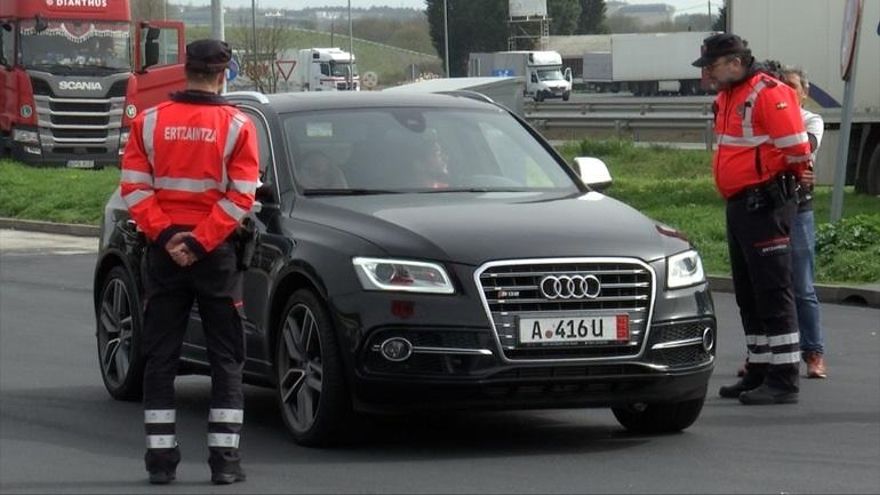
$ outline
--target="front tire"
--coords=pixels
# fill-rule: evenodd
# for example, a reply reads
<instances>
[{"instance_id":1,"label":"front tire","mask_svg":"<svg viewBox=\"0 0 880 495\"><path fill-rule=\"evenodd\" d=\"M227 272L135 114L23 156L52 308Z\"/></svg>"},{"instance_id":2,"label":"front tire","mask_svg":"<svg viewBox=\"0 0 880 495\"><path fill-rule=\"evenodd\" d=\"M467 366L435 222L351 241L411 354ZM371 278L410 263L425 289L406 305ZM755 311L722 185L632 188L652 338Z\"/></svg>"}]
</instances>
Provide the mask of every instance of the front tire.
<instances>
[{"instance_id":1,"label":"front tire","mask_svg":"<svg viewBox=\"0 0 880 495\"><path fill-rule=\"evenodd\" d=\"M350 415L351 408L332 321L324 305L312 291L300 289L290 297L282 314L277 331L276 346L277 399L285 425L296 443L306 446L323 446L331 444L339 440Z\"/></svg>"},{"instance_id":2,"label":"front tire","mask_svg":"<svg viewBox=\"0 0 880 495\"><path fill-rule=\"evenodd\" d=\"M645 434L657 434L677 432L685 429L692 425L700 415L705 399L705 395L696 399L672 403L646 404L634 404L622 407L612 408L613 414L622 426L633 432Z\"/></svg>"},{"instance_id":3,"label":"front tire","mask_svg":"<svg viewBox=\"0 0 880 495\"><path fill-rule=\"evenodd\" d=\"M122 266L115 266L107 275L103 282L96 310L97 320L97 345L101 374L105 387L110 395L117 400L136 401L142 398L144 363L141 350L142 316L136 288L128 272Z\"/></svg>"}]
</instances>

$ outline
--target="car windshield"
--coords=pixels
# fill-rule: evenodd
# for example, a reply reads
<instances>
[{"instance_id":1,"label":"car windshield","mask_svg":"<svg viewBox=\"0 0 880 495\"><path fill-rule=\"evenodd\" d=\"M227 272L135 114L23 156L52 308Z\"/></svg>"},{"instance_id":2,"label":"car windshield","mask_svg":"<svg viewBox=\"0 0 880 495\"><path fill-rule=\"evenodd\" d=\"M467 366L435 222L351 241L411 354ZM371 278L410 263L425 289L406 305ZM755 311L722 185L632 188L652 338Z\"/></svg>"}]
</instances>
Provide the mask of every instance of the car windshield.
<instances>
[{"instance_id":1,"label":"car windshield","mask_svg":"<svg viewBox=\"0 0 880 495\"><path fill-rule=\"evenodd\" d=\"M55 73L83 73L83 71L97 69L109 72L125 72L131 70L130 47L130 32L128 22L92 22L62 20L46 22L45 26L37 26L35 21L21 22L21 62L25 67Z\"/></svg>"},{"instance_id":2,"label":"car windshield","mask_svg":"<svg viewBox=\"0 0 880 495\"><path fill-rule=\"evenodd\" d=\"M553 80L564 80L563 72L559 69L551 69L547 70L537 70L540 80L544 81Z\"/></svg>"},{"instance_id":3,"label":"car windshield","mask_svg":"<svg viewBox=\"0 0 880 495\"><path fill-rule=\"evenodd\" d=\"M296 180L306 194L358 194L404 192L435 192L546 191L575 192L578 188L561 164L516 120L502 111L429 108L379 108L345 109L296 113L286 117L284 124Z\"/></svg>"}]
</instances>

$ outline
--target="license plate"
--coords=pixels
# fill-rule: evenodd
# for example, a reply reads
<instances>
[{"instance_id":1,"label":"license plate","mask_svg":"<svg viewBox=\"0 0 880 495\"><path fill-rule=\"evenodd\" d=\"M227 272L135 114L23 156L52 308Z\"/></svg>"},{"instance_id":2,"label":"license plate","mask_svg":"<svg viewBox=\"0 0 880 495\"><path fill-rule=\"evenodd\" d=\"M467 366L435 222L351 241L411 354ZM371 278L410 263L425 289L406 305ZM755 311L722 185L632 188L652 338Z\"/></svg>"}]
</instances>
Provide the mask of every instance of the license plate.
<instances>
[{"instance_id":1,"label":"license plate","mask_svg":"<svg viewBox=\"0 0 880 495\"><path fill-rule=\"evenodd\" d=\"M629 341L629 315L606 315L605 316L587 317L543 318L520 318L519 323L519 344L587 344Z\"/></svg>"},{"instance_id":2,"label":"license plate","mask_svg":"<svg viewBox=\"0 0 880 495\"><path fill-rule=\"evenodd\" d=\"M65 165L69 168L94 168L95 162L94 160L68 160Z\"/></svg>"}]
</instances>

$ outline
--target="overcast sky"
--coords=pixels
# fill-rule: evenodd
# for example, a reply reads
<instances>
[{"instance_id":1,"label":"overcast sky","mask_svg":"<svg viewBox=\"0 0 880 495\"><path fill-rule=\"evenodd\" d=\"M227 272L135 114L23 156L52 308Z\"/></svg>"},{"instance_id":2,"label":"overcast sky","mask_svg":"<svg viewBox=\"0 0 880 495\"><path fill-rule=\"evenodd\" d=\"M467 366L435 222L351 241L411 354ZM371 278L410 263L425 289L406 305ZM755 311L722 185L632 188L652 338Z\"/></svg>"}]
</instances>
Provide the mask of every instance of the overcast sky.
<instances>
[{"instance_id":1,"label":"overcast sky","mask_svg":"<svg viewBox=\"0 0 880 495\"><path fill-rule=\"evenodd\" d=\"M278 8L299 9L307 7L336 6L347 6L349 0L256 0L258 6L262 8ZM666 3L675 7L677 13L702 13L707 11L707 0L626 0L631 4ZM425 0L351 0L352 8L367 8L371 6L387 6L422 9L425 5ZM211 0L168 0L172 3L199 5L209 5ZM223 0L224 5L238 7L251 5L251 0ZM722 4L722 0L711 0L714 13Z\"/></svg>"}]
</instances>

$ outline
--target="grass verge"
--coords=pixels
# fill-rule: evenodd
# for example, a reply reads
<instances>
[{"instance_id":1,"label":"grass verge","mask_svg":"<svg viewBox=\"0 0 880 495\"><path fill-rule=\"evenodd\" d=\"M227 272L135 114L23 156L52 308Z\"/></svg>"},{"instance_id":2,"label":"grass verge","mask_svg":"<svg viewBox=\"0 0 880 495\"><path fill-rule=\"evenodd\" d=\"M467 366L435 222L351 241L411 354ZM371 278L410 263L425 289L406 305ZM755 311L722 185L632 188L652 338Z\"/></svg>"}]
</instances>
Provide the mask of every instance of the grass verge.
<instances>
[{"instance_id":1,"label":"grass verge","mask_svg":"<svg viewBox=\"0 0 880 495\"><path fill-rule=\"evenodd\" d=\"M715 188L711 170L711 153L706 151L678 150L661 147L639 148L626 141L586 141L567 143L560 151L569 161L575 156L594 156L606 162L615 182L605 193L633 206L652 218L682 231L699 249L707 271L712 274L729 275L729 265L725 230L724 203ZM818 186L815 191L814 208L817 230L817 280L824 282L880 282L880 264L873 260L880 259L880 198L857 194L845 187L844 216L840 222L830 224L831 186Z\"/></svg>"},{"instance_id":2,"label":"grass verge","mask_svg":"<svg viewBox=\"0 0 880 495\"><path fill-rule=\"evenodd\" d=\"M104 205L119 183L119 169L109 168L101 170L78 170L59 168L33 168L7 160L0 160L0 216L6 217L56 222L97 225L100 220Z\"/></svg>"}]
</instances>

